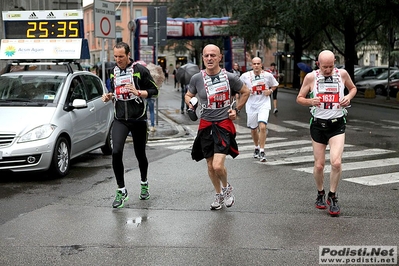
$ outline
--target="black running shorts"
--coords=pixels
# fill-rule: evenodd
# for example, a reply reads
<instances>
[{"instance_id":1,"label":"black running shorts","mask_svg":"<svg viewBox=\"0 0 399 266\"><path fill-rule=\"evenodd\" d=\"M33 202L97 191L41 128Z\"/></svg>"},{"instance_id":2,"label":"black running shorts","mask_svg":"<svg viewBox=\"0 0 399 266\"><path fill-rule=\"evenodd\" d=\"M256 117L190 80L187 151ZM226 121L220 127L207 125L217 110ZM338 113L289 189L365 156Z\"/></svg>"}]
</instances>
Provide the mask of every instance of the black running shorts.
<instances>
[{"instance_id":1,"label":"black running shorts","mask_svg":"<svg viewBox=\"0 0 399 266\"><path fill-rule=\"evenodd\" d=\"M341 118L330 120L323 120L312 118L311 119L310 131L311 137L315 142L320 143L327 145L330 138L340 134L345 134L346 124L345 118Z\"/></svg>"}]
</instances>

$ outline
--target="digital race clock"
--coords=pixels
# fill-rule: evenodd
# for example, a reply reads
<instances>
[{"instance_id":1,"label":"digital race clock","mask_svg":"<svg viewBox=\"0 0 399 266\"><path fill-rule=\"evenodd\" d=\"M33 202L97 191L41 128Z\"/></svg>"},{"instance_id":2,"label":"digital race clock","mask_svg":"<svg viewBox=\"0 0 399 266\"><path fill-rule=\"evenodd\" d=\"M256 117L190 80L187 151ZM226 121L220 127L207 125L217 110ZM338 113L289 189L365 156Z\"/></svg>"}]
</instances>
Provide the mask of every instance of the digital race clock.
<instances>
[{"instance_id":1,"label":"digital race clock","mask_svg":"<svg viewBox=\"0 0 399 266\"><path fill-rule=\"evenodd\" d=\"M50 59L65 60L73 59L73 60L90 58L87 42L84 38L83 10L36 10L32 11L2 11L4 35L1 40L0 53L0 59L15 60L43 60Z\"/></svg>"},{"instance_id":2,"label":"digital race clock","mask_svg":"<svg viewBox=\"0 0 399 266\"><path fill-rule=\"evenodd\" d=\"M4 31L5 39L57 39L84 38L83 19L83 14L81 10L62 10L46 11L43 10L39 11L11 11L3 12Z\"/></svg>"}]
</instances>

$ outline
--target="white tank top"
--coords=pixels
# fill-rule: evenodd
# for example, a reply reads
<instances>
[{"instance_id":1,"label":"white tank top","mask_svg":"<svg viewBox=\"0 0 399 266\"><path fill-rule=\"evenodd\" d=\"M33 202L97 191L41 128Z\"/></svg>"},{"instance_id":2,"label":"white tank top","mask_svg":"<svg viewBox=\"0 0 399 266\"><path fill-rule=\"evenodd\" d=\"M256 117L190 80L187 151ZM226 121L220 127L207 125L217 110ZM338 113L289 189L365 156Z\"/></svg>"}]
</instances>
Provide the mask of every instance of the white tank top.
<instances>
[{"instance_id":1,"label":"white tank top","mask_svg":"<svg viewBox=\"0 0 399 266\"><path fill-rule=\"evenodd\" d=\"M346 111L340 104L340 100L344 97L344 85L338 69L334 68L332 76L326 77L322 76L319 70L313 71L315 78L314 86L310 94L310 98L320 98L321 102L320 106L312 106L310 112L314 117L322 119L330 119L342 117Z\"/></svg>"}]
</instances>

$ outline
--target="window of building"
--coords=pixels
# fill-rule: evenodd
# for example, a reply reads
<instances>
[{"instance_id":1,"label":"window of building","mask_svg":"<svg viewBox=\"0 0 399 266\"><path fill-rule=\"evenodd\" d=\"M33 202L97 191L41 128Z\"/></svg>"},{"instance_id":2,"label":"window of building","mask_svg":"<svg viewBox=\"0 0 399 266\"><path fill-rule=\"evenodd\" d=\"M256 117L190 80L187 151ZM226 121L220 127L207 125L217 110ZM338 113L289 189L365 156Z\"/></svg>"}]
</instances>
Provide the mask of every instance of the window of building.
<instances>
[{"instance_id":1,"label":"window of building","mask_svg":"<svg viewBox=\"0 0 399 266\"><path fill-rule=\"evenodd\" d=\"M90 32L91 38L90 37L91 41L91 45L94 46L95 46L95 38L96 40L95 36L94 31L92 31Z\"/></svg>"},{"instance_id":2,"label":"window of building","mask_svg":"<svg viewBox=\"0 0 399 266\"><path fill-rule=\"evenodd\" d=\"M115 20L119 22L121 21L121 10L119 9L115 11Z\"/></svg>"},{"instance_id":3,"label":"window of building","mask_svg":"<svg viewBox=\"0 0 399 266\"><path fill-rule=\"evenodd\" d=\"M121 31L117 31L115 32L116 36L116 43L123 41L122 38L122 32Z\"/></svg>"},{"instance_id":4,"label":"window of building","mask_svg":"<svg viewBox=\"0 0 399 266\"><path fill-rule=\"evenodd\" d=\"M142 9L135 9L135 18L141 17L142 15Z\"/></svg>"}]
</instances>

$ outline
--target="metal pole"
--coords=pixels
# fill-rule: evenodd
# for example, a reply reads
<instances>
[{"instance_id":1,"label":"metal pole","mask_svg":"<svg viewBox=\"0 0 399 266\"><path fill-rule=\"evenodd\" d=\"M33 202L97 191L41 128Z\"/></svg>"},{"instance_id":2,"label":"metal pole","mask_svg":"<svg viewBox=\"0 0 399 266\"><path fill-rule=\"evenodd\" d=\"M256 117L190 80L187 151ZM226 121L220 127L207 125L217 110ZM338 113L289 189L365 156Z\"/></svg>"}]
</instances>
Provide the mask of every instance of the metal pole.
<instances>
[{"instance_id":1,"label":"metal pole","mask_svg":"<svg viewBox=\"0 0 399 266\"><path fill-rule=\"evenodd\" d=\"M106 59L105 52L105 38L102 38L102 80L104 84L106 84L105 77L105 63Z\"/></svg>"},{"instance_id":2,"label":"metal pole","mask_svg":"<svg viewBox=\"0 0 399 266\"><path fill-rule=\"evenodd\" d=\"M389 100L390 100L390 68L390 61L391 49L392 35L393 37L392 27L389 31L388 36L388 43L389 41L388 48L388 76L387 91L387 95L386 99Z\"/></svg>"},{"instance_id":3,"label":"metal pole","mask_svg":"<svg viewBox=\"0 0 399 266\"><path fill-rule=\"evenodd\" d=\"M133 32L131 28L128 30L130 30L130 34L131 38L130 43L131 41L131 49L132 53L131 53L133 61L135 61L135 57L134 42L134 30ZM132 23L134 19L133 16L133 0L130 0L130 20Z\"/></svg>"},{"instance_id":4,"label":"metal pole","mask_svg":"<svg viewBox=\"0 0 399 266\"><path fill-rule=\"evenodd\" d=\"M154 25L155 35L155 65L158 65L158 53L159 35L159 24L158 13L160 8L159 7L155 7L155 21ZM158 96L156 99L156 123L158 127Z\"/></svg>"}]
</instances>

